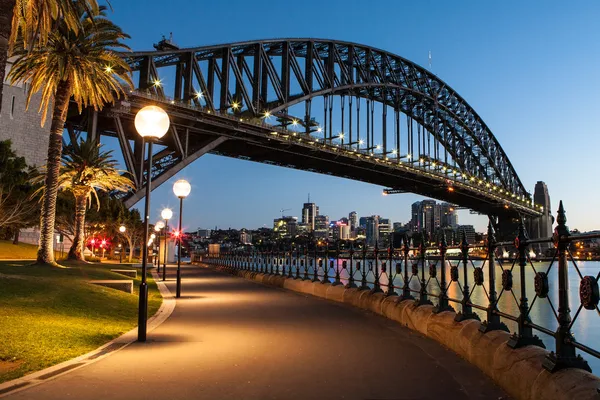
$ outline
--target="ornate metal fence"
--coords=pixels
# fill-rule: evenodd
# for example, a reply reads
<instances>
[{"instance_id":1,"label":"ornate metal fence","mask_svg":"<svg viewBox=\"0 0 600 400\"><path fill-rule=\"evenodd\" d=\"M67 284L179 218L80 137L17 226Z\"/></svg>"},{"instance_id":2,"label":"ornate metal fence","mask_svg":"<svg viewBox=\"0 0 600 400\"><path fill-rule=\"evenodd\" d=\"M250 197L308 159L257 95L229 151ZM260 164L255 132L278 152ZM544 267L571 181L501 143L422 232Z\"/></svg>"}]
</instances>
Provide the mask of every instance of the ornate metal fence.
<instances>
[{"instance_id":1,"label":"ornate metal fence","mask_svg":"<svg viewBox=\"0 0 600 400\"><path fill-rule=\"evenodd\" d=\"M388 296L398 296L398 301L413 300L418 306L433 305L435 312L456 311L456 322L471 319L483 320L480 329L483 333L498 330L513 332L508 345L514 348L530 345L552 348L543 366L552 372L565 368L579 368L591 371L589 364L579 353L586 353L594 358L592 362L599 366L600 352L576 339L572 331L583 315L600 316L598 283L600 272L587 275L579 260L572 255L571 244L578 241L600 238L600 234L571 235L566 225L566 215L561 201L557 218L558 225L552 238L530 240L522 221L518 235L512 242L497 242L492 224L488 225L487 244L468 244L464 232L459 246L449 246L443 233L435 243L427 242L423 234L404 237L399 246L393 248L331 249L328 244L300 248L268 247L256 247L249 251L236 251L203 258L204 263L267 274L278 274L286 277L381 292ZM553 248L553 256L549 263L536 262L531 253L533 245L544 245ZM588 322L580 331L593 330ZM578 279L569 280L569 274L576 274ZM577 306L572 314L571 305ZM537 334L545 335L544 341Z\"/></svg>"}]
</instances>

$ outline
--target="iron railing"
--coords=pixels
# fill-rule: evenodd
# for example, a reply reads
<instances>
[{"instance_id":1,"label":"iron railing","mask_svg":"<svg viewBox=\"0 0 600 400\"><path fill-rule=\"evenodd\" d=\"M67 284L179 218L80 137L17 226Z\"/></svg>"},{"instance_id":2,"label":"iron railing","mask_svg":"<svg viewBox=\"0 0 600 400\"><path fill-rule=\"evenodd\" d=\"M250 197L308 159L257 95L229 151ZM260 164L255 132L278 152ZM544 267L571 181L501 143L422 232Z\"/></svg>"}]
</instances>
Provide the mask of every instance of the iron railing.
<instances>
[{"instance_id":1,"label":"iron railing","mask_svg":"<svg viewBox=\"0 0 600 400\"><path fill-rule=\"evenodd\" d=\"M399 245L383 249L330 248L328 244L299 247L260 246L201 257L203 263L268 274L275 274L292 278L381 292L389 296L398 294L398 300L414 300L417 305L434 305L434 312L457 311L456 322L471 319L483 320L480 329L483 333L495 330L512 331L508 346L515 348L530 345L554 348L544 361L544 367L552 372L565 368L579 368L592 372L589 364L579 353L583 352L593 357L591 364L600 367L600 352L591 347L595 332L592 325L600 323L600 319L590 322L588 311L594 311L600 316L598 283L600 272L596 271L586 276L581 263L571 252L571 243L600 238L600 234L571 235L566 225L566 215L561 201L559 209L554 237L533 240L528 238L524 223L520 224L518 236L511 242L496 242L494 228L489 223L486 243L469 244L463 231L460 246L449 246L443 233L433 246L422 234L413 234L412 239L405 236ZM546 263L537 262L532 253L533 246L553 248L551 259ZM589 336L586 344L574 338L574 326L582 336ZM579 300L574 297L574 283L579 285ZM571 315L570 303L577 305L575 313ZM569 273L576 273L576 279L569 281ZM585 313L584 325L576 326Z\"/></svg>"}]
</instances>

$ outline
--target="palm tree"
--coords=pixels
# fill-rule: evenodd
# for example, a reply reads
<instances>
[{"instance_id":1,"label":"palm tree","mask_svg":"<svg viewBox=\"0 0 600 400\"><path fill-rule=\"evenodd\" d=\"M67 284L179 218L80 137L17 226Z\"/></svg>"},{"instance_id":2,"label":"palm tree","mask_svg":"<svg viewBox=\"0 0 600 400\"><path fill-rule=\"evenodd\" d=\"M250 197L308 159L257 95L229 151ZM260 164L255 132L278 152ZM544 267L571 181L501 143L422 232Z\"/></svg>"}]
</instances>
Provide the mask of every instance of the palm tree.
<instances>
[{"instance_id":1,"label":"palm tree","mask_svg":"<svg viewBox=\"0 0 600 400\"><path fill-rule=\"evenodd\" d=\"M112 156L112 151L103 151L101 145L91 138L72 143L65 147L62 157L62 165L58 181L60 190L66 190L72 193L75 199L75 229L73 242L68 255L68 259L85 260L83 254L85 239L84 227L87 208L92 204L92 199L96 200L98 210L101 206L97 191L112 192L126 192L134 188L134 183L127 177L125 172L117 169L117 162Z\"/></svg>"},{"instance_id":2,"label":"palm tree","mask_svg":"<svg viewBox=\"0 0 600 400\"><path fill-rule=\"evenodd\" d=\"M2 101L2 92L6 66L11 47L16 43L18 36L23 39L26 48L36 42L43 46L47 41L54 21L62 17L71 30L77 31L80 27L80 21L74 11L77 5L82 6L87 10L97 12L98 8L97 0L0 0L0 112Z\"/></svg>"},{"instance_id":3,"label":"palm tree","mask_svg":"<svg viewBox=\"0 0 600 400\"><path fill-rule=\"evenodd\" d=\"M97 11L86 12L84 7L77 7L81 28L76 32L72 30L64 19L54 21L52 30L45 45L36 44L30 49L26 48L22 40L17 41L14 53L18 57L9 73L9 79L13 82L28 82L27 105L35 92L42 91L40 107L43 124L50 104L53 108L46 168L45 189L42 203L40 227L40 244L37 257L37 263L55 264L53 252L53 240L55 220L56 200L63 142L62 135L71 96L78 105L80 113L82 108L90 106L99 109L106 103L113 102L125 93L125 85L133 87L128 65L113 49L130 49L120 41L129 37L117 26L105 18L105 7L99 7Z\"/></svg>"}]
</instances>

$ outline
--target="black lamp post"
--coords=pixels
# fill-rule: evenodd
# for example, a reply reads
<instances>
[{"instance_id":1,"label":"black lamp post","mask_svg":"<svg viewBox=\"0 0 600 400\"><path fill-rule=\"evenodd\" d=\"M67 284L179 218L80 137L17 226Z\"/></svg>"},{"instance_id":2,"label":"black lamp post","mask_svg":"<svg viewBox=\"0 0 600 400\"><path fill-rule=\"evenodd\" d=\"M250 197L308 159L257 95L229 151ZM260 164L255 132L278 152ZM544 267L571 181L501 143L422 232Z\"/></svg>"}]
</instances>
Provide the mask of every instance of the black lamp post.
<instances>
[{"instance_id":1,"label":"black lamp post","mask_svg":"<svg viewBox=\"0 0 600 400\"><path fill-rule=\"evenodd\" d=\"M168 220L172 218L173 214L172 210L168 208L166 208L162 210L161 215L165 222L165 244L163 262L164 260L163 267L163 273L162 280L165 281L166 279L166 265L168 249Z\"/></svg>"},{"instance_id":2,"label":"black lamp post","mask_svg":"<svg viewBox=\"0 0 600 400\"><path fill-rule=\"evenodd\" d=\"M148 152L146 169L145 206L142 261L142 279L139 291L138 330L138 341L142 342L146 341L147 327L148 289L146 279L148 255L148 238L150 206L152 151L153 142L161 138L167 133L170 123L167 113L159 107L155 106L146 106L137 113L134 121L137 132L142 136L144 143L148 142Z\"/></svg>"},{"instance_id":3,"label":"black lamp post","mask_svg":"<svg viewBox=\"0 0 600 400\"><path fill-rule=\"evenodd\" d=\"M154 229L155 229L156 233L158 236L158 248L157 253L155 257L155 261L157 265L157 274L161 273L160 272L160 248L161 230L164 226L164 222L162 221L158 221L155 225Z\"/></svg>"},{"instance_id":4,"label":"black lamp post","mask_svg":"<svg viewBox=\"0 0 600 400\"><path fill-rule=\"evenodd\" d=\"M178 243L177 280L176 289L176 298L180 298L181 292L181 256L182 238L183 234L182 229L182 219L183 199L187 197L191 190L191 186L187 180L181 179L174 183L173 187L173 191L175 195L179 198L180 202L179 218L178 237L177 235Z\"/></svg>"}]
</instances>

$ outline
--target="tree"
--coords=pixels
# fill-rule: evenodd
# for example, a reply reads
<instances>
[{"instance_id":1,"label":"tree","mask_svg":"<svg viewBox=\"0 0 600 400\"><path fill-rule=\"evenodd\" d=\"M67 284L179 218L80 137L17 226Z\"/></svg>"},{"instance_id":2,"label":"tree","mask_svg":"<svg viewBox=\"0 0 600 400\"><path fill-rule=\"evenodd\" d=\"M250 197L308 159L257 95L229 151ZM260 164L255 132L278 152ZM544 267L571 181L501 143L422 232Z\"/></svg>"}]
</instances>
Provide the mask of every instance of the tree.
<instances>
[{"instance_id":1,"label":"tree","mask_svg":"<svg viewBox=\"0 0 600 400\"><path fill-rule=\"evenodd\" d=\"M59 177L59 190L65 190L71 192L75 199L75 228L73 241L67 259L84 260L85 220L87 208L92 204L92 199L96 200L98 211L100 207L100 200L98 196L98 191L111 192L127 192L133 188L134 184L127 176L126 172L117 169L117 162L112 156L112 151L103 151L102 146L90 137L78 142L74 142L65 147L62 157L62 166Z\"/></svg>"},{"instance_id":2,"label":"tree","mask_svg":"<svg viewBox=\"0 0 600 400\"><path fill-rule=\"evenodd\" d=\"M18 240L18 233L22 228L33 225L35 221L37 208L36 203L33 198L33 192L32 187L29 182L32 172L26 163L24 157L17 157L16 153L11 149L11 143L9 139L5 141L0 141L0 229L8 229L14 237L16 243Z\"/></svg>"},{"instance_id":3,"label":"tree","mask_svg":"<svg viewBox=\"0 0 600 400\"><path fill-rule=\"evenodd\" d=\"M42 124L45 120L48 108L51 103L53 108L45 179L45 190L43 196L40 223L40 244L37 257L38 263L55 264L53 250L56 204L61 157L63 142L62 135L71 96L78 105L80 113L83 107L91 106L95 109L101 109L105 103L113 102L125 93L125 85L133 87L127 63L112 50L117 48L130 49L120 41L129 37L118 27L105 17L105 7L100 7L96 10L85 11L85 7L76 7L81 28L74 32L64 18L53 21L51 31L45 44L35 43L31 49L26 48L24 40L16 40L14 54L18 57L9 73L10 82L28 82L27 105L35 92L42 91L40 106L42 113Z\"/></svg>"},{"instance_id":4,"label":"tree","mask_svg":"<svg viewBox=\"0 0 600 400\"><path fill-rule=\"evenodd\" d=\"M143 236L143 228L144 228L141 216L137 209L130 210L123 208L123 209L119 216L118 221L118 226L125 225L125 232L120 232L121 235L127 240L129 248L128 262L132 262L134 250L138 244L142 244Z\"/></svg>"},{"instance_id":5,"label":"tree","mask_svg":"<svg viewBox=\"0 0 600 400\"><path fill-rule=\"evenodd\" d=\"M72 30L77 31L81 26L74 7L79 6L93 12L98 10L97 0L0 0L0 112L2 103L2 93L7 61L10 51L9 47L13 47L20 37L23 41L25 47L30 48L36 42L40 45L46 44L55 20L61 18Z\"/></svg>"}]
</instances>

